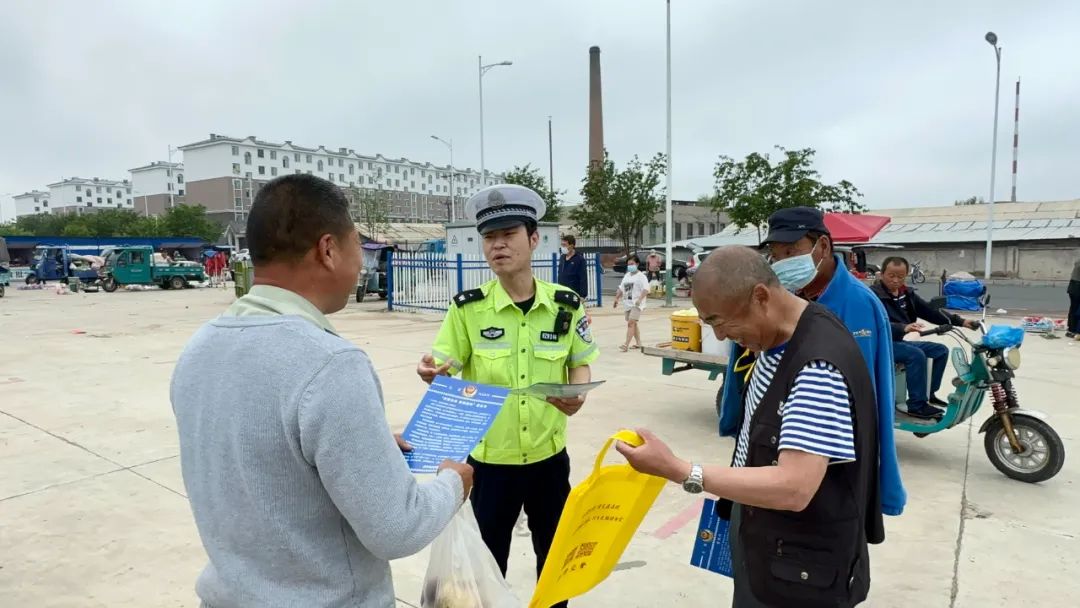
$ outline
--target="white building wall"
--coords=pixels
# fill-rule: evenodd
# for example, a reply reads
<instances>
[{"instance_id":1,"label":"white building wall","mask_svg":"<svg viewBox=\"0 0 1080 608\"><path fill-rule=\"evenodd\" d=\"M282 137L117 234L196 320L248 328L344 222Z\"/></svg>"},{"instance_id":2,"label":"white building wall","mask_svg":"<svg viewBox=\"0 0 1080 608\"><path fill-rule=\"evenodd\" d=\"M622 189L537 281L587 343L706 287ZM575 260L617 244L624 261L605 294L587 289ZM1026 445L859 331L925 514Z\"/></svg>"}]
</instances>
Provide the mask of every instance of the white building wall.
<instances>
[{"instance_id":1,"label":"white building wall","mask_svg":"<svg viewBox=\"0 0 1080 608\"><path fill-rule=\"evenodd\" d=\"M66 183L50 186L51 207L55 210L59 210L69 207L84 206L87 199L85 197L86 193L81 190L76 189L77 185L72 183Z\"/></svg>"},{"instance_id":2,"label":"white building wall","mask_svg":"<svg viewBox=\"0 0 1080 608\"><path fill-rule=\"evenodd\" d=\"M231 176L261 180L269 180L282 175L301 173L316 175L343 187L368 188L446 196L449 188L448 172L408 160L388 159L380 155L365 157L352 151L298 148L287 142L282 145L263 145L249 137L240 141L227 139L184 150L185 177L189 182ZM480 172L454 170L454 189L456 195L468 196L480 189ZM489 173L489 181L497 183L499 176Z\"/></svg>"},{"instance_id":3,"label":"white building wall","mask_svg":"<svg viewBox=\"0 0 1080 608\"><path fill-rule=\"evenodd\" d=\"M30 215L45 213L50 213L50 196L49 192L35 191L12 197L15 204L15 209L16 217Z\"/></svg>"},{"instance_id":4,"label":"white building wall","mask_svg":"<svg viewBox=\"0 0 1080 608\"><path fill-rule=\"evenodd\" d=\"M175 166L159 165L135 169L131 171L131 186L135 196L162 194L170 194L176 196L182 196L185 190L184 186L186 178L184 166L180 163Z\"/></svg>"},{"instance_id":5,"label":"white building wall","mask_svg":"<svg viewBox=\"0 0 1080 608\"><path fill-rule=\"evenodd\" d=\"M150 195L166 193L168 181L165 168L161 167L147 170L132 171L131 178L133 193L137 196Z\"/></svg>"},{"instance_id":6,"label":"white building wall","mask_svg":"<svg viewBox=\"0 0 1080 608\"><path fill-rule=\"evenodd\" d=\"M239 162L236 157L231 155L229 143L225 142L195 149L183 151L185 174L185 181L197 181L234 175L231 169L232 163Z\"/></svg>"},{"instance_id":7,"label":"white building wall","mask_svg":"<svg viewBox=\"0 0 1080 608\"><path fill-rule=\"evenodd\" d=\"M94 208L125 208L129 209L133 207L131 189L132 184L108 180L70 179L49 186L50 190L50 208L54 211L67 210L73 207Z\"/></svg>"}]
</instances>

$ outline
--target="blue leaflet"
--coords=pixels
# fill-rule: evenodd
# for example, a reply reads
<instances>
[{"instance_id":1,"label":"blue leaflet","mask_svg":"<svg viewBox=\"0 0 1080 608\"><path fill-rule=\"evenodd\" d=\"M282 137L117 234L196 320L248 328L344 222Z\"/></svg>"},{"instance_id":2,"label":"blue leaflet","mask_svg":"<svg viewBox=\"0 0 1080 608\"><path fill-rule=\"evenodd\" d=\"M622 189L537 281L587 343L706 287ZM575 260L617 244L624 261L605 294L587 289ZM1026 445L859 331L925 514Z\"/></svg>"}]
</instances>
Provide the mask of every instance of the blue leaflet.
<instances>
[{"instance_id":1,"label":"blue leaflet","mask_svg":"<svg viewBox=\"0 0 1080 608\"><path fill-rule=\"evenodd\" d=\"M403 438L414 447L413 451L405 454L406 461L413 472L422 473L433 473L444 459L464 461L490 428L509 393L509 389L473 383L445 376L437 376L425 394L403 433Z\"/></svg>"},{"instance_id":2,"label":"blue leaflet","mask_svg":"<svg viewBox=\"0 0 1080 608\"><path fill-rule=\"evenodd\" d=\"M729 521L720 518L716 512L716 501L707 498L704 502L691 559L691 565L729 577L733 577L731 550L729 539Z\"/></svg>"}]
</instances>

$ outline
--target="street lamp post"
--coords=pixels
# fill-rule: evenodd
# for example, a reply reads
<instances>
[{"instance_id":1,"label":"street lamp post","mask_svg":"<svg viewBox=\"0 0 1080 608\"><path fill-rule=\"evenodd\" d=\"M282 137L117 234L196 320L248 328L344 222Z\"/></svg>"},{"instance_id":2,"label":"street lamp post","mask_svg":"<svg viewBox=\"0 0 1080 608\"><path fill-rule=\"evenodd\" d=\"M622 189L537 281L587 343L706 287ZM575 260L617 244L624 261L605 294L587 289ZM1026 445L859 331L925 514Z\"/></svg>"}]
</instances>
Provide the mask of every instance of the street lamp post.
<instances>
[{"instance_id":1,"label":"street lamp post","mask_svg":"<svg viewBox=\"0 0 1080 608\"><path fill-rule=\"evenodd\" d=\"M442 143L448 147L450 156L449 173L449 196L450 206L448 215L450 223L456 219L454 199L454 171L453 148L453 142L452 138L448 141L431 134L431 138Z\"/></svg>"},{"instance_id":2,"label":"street lamp post","mask_svg":"<svg viewBox=\"0 0 1080 608\"><path fill-rule=\"evenodd\" d=\"M148 197L145 192L138 190L132 189L132 196L137 199L141 194L143 199L144 205L144 216L149 217L148 201Z\"/></svg>"},{"instance_id":3,"label":"street lamp post","mask_svg":"<svg viewBox=\"0 0 1080 608\"><path fill-rule=\"evenodd\" d=\"M985 271L984 280L989 281L991 277L992 267L993 216L995 198L996 162L1000 83L1001 47L997 45L998 39L995 33L989 32L985 35L985 39L994 49L996 60L996 72L992 153L990 179L990 188L988 204L988 214L985 258Z\"/></svg>"},{"instance_id":4,"label":"street lamp post","mask_svg":"<svg viewBox=\"0 0 1080 608\"><path fill-rule=\"evenodd\" d=\"M478 56L478 72L479 94L480 126L481 185L481 188L486 187L486 174L484 152L484 128L483 105L483 83L482 78L489 70L495 67L512 65L512 61L504 61L496 63L484 65L482 61L482 57Z\"/></svg>"},{"instance_id":5,"label":"street lamp post","mask_svg":"<svg viewBox=\"0 0 1080 608\"><path fill-rule=\"evenodd\" d=\"M672 157L671 84L671 19L670 0L666 1L666 132L667 136L666 151L666 159L667 163L666 174L665 235L665 306L669 307L673 305L674 275L674 264L672 240L673 236L672 183Z\"/></svg>"}]
</instances>

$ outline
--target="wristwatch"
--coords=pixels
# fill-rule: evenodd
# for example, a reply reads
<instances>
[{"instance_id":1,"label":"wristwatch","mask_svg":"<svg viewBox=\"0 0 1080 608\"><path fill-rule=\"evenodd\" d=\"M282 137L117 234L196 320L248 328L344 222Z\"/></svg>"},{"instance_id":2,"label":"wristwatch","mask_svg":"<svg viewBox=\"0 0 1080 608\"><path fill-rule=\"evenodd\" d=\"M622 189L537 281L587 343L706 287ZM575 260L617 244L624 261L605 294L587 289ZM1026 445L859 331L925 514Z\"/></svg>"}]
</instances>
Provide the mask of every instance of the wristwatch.
<instances>
[{"instance_id":1,"label":"wristwatch","mask_svg":"<svg viewBox=\"0 0 1080 608\"><path fill-rule=\"evenodd\" d=\"M704 489L703 484L703 469L701 465L694 464L692 463L689 477L683 481L682 486L685 491L692 494L697 494L703 492Z\"/></svg>"}]
</instances>

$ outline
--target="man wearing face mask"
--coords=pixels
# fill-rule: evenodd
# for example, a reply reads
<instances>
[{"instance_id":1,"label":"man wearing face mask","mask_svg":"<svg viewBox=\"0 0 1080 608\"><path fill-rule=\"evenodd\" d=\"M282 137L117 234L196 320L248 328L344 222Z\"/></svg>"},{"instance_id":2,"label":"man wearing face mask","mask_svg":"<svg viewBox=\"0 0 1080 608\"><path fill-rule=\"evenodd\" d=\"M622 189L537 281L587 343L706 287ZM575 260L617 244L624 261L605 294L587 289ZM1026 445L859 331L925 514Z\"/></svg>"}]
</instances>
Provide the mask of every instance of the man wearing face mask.
<instances>
[{"instance_id":1,"label":"man wearing face mask","mask_svg":"<svg viewBox=\"0 0 1080 608\"><path fill-rule=\"evenodd\" d=\"M819 210L807 207L794 207L778 211L769 218L769 232L762 244L781 283L785 288L803 298L823 305L839 318L852 333L870 371L877 399L879 446L879 476L882 513L900 516L906 503L906 494L901 480L892 431L894 420L894 367L891 329L883 305L870 289L857 280L848 272L841 256L834 252L830 232L824 221L824 214ZM738 431L738 417L743 387L753 365L752 354L734 344L730 360L724 383L720 425L720 436L734 436Z\"/></svg>"},{"instance_id":2,"label":"man wearing face mask","mask_svg":"<svg viewBox=\"0 0 1080 608\"><path fill-rule=\"evenodd\" d=\"M582 300L587 300L588 294L588 287L586 262L583 256L576 251L576 238L572 235L563 235L560 248L561 253L558 277L558 284L573 290L580 296Z\"/></svg>"}]
</instances>

